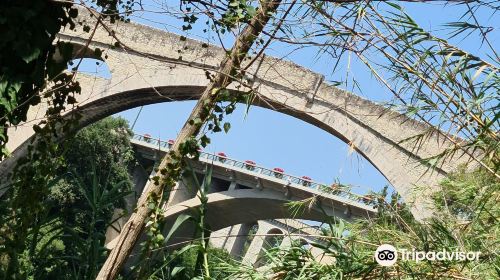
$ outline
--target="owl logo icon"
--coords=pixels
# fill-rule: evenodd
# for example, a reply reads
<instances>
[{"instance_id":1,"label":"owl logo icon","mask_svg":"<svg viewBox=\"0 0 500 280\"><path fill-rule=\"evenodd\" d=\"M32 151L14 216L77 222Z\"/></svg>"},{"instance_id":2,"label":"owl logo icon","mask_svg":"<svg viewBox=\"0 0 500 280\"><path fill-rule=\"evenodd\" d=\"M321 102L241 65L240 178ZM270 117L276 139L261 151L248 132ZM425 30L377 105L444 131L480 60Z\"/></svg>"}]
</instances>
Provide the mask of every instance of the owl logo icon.
<instances>
[{"instance_id":1,"label":"owl logo icon","mask_svg":"<svg viewBox=\"0 0 500 280\"><path fill-rule=\"evenodd\" d=\"M381 265L382 266L391 266L395 264L397 260L398 254L397 256L397 251L395 247L391 245L387 244L383 244L379 246L375 252L374 256L377 263Z\"/></svg>"}]
</instances>

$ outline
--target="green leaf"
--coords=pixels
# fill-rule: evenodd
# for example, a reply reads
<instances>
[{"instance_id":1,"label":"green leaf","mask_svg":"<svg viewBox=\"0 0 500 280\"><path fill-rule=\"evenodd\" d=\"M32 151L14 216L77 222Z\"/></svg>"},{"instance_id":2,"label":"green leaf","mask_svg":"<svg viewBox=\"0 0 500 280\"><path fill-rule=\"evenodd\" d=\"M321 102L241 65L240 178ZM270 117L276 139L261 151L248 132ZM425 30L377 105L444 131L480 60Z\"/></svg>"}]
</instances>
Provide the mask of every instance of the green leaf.
<instances>
[{"instance_id":1,"label":"green leaf","mask_svg":"<svg viewBox=\"0 0 500 280\"><path fill-rule=\"evenodd\" d=\"M78 9L74 8L73 8L68 11L68 15L72 18L76 18L78 15Z\"/></svg>"},{"instance_id":2,"label":"green leaf","mask_svg":"<svg viewBox=\"0 0 500 280\"><path fill-rule=\"evenodd\" d=\"M202 120L199 118L195 118L193 122L195 126L196 125L201 125L202 124Z\"/></svg>"},{"instance_id":3,"label":"green leaf","mask_svg":"<svg viewBox=\"0 0 500 280\"><path fill-rule=\"evenodd\" d=\"M402 10L401 6L398 5L394 3L389 2L385 2L386 4L392 6L393 8L397 8L396 9L401 11Z\"/></svg>"},{"instance_id":4,"label":"green leaf","mask_svg":"<svg viewBox=\"0 0 500 280\"><path fill-rule=\"evenodd\" d=\"M215 125L213 129L211 130L214 132L218 132L222 131L219 125Z\"/></svg>"},{"instance_id":5,"label":"green leaf","mask_svg":"<svg viewBox=\"0 0 500 280\"><path fill-rule=\"evenodd\" d=\"M215 105L214 107L214 111L218 113L224 112L223 111L223 110L219 105Z\"/></svg>"},{"instance_id":6,"label":"green leaf","mask_svg":"<svg viewBox=\"0 0 500 280\"><path fill-rule=\"evenodd\" d=\"M230 130L231 124L229 122L225 122L227 123L224 123L223 128L224 128L224 132L226 133Z\"/></svg>"},{"instance_id":7,"label":"green leaf","mask_svg":"<svg viewBox=\"0 0 500 280\"><path fill-rule=\"evenodd\" d=\"M245 9L247 10L247 15L251 18L252 18L256 15L256 11L255 7L251 6L249 6Z\"/></svg>"},{"instance_id":8,"label":"green leaf","mask_svg":"<svg viewBox=\"0 0 500 280\"><path fill-rule=\"evenodd\" d=\"M176 230L186 221L192 218L190 215L184 214L182 214L178 216L175 222L172 226L169 232L165 238L166 241L168 241Z\"/></svg>"},{"instance_id":9,"label":"green leaf","mask_svg":"<svg viewBox=\"0 0 500 280\"><path fill-rule=\"evenodd\" d=\"M96 48L94 51L95 56L100 58L101 57L103 52L100 48Z\"/></svg>"},{"instance_id":10,"label":"green leaf","mask_svg":"<svg viewBox=\"0 0 500 280\"><path fill-rule=\"evenodd\" d=\"M204 135L200 138L201 146L205 148L210 142L210 138L205 135Z\"/></svg>"},{"instance_id":11,"label":"green leaf","mask_svg":"<svg viewBox=\"0 0 500 280\"><path fill-rule=\"evenodd\" d=\"M30 51L32 52L29 52L25 53L21 56L23 60L27 63L29 63L37 58L40 54L41 53L39 48L35 48Z\"/></svg>"},{"instance_id":12,"label":"green leaf","mask_svg":"<svg viewBox=\"0 0 500 280\"><path fill-rule=\"evenodd\" d=\"M471 81L473 81L483 72L486 67L489 67L486 64L482 66L476 71L476 72L471 79Z\"/></svg>"},{"instance_id":13,"label":"green leaf","mask_svg":"<svg viewBox=\"0 0 500 280\"><path fill-rule=\"evenodd\" d=\"M177 266L173 268L171 273L171 277L173 277L179 273L180 272L184 270L186 268Z\"/></svg>"},{"instance_id":14,"label":"green leaf","mask_svg":"<svg viewBox=\"0 0 500 280\"><path fill-rule=\"evenodd\" d=\"M221 88L216 88L218 87L214 88L213 88L211 92L211 95L215 95L213 96L217 95L220 89Z\"/></svg>"},{"instance_id":15,"label":"green leaf","mask_svg":"<svg viewBox=\"0 0 500 280\"><path fill-rule=\"evenodd\" d=\"M155 209L156 205L155 203L151 202L149 203L148 204L148 209L152 209L150 210Z\"/></svg>"}]
</instances>

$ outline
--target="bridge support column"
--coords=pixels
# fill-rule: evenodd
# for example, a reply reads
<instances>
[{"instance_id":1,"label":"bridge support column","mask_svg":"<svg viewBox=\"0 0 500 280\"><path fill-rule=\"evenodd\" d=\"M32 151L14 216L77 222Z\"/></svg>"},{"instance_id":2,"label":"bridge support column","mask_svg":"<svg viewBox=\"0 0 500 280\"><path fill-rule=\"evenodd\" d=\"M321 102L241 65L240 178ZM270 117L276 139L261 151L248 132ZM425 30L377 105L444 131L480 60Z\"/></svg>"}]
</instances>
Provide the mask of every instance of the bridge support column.
<instances>
[{"instance_id":1,"label":"bridge support column","mask_svg":"<svg viewBox=\"0 0 500 280\"><path fill-rule=\"evenodd\" d=\"M288 235L288 232L284 232L284 237L280 245L279 246L279 247L286 248L291 246L292 242L295 239L292 239L292 237Z\"/></svg>"},{"instance_id":2,"label":"bridge support column","mask_svg":"<svg viewBox=\"0 0 500 280\"><path fill-rule=\"evenodd\" d=\"M265 236L264 235L268 232L268 228L263 227L261 222L259 222L259 228L256 233L256 235L253 239L244 257L242 262L245 264L254 265L257 261L265 240Z\"/></svg>"},{"instance_id":3,"label":"bridge support column","mask_svg":"<svg viewBox=\"0 0 500 280\"><path fill-rule=\"evenodd\" d=\"M194 197L195 196L188 188L184 182L180 181L174 186L174 187L170 194L170 196L168 202L166 203L166 207L170 207L184 201L186 201Z\"/></svg>"},{"instance_id":4,"label":"bridge support column","mask_svg":"<svg viewBox=\"0 0 500 280\"><path fill-rule=\"evenodd\" d=\"M123 209L115 209L112 216L112 220L116 221L111 225L107 227L105 235L105 247L108 248L112 248L114 245L112 241L116 238L117 238L120 233L123 226L126 222L128 220L128 216L126 220L124 215L123 217L124 211ZM118 217L123 216L120 218Z\"/></svg>"},{"instance_id":5,"label":"bridge support column","mask_svg":"<svg viewBox=\"0 0 500 280\"><path fill-rule=\"evenodd\" d=\"M245 245L248 239L252 228L257 223L245 223L231 226L220 230L213 233L211 241L212 246L225 249L232 256L238 259L244 258L244 253Z\"/></svg>"},{"instance_id":6,"label":"bridge support column","mask_svg":"<svg viewBox=\"0 0 500 280\"><path fill-rule=\"evenodd\" d=\"M212 233L210 240L211 246L222 249L224 249L229 252L230 252L232 246L231 237L234 228L240 225L233 225L235 226L230 226L219 230Z\"/></svg>"},{"instance_id":7,"label":"bridge support column","mask_svg":"<svg viewBox=\"0 0 500 280\"><path fill-rule=\"evenodd\" d=\"M147 172L142 166L136 165L131 172L133 187L133 193L129 194L124 198L125 202L125 209L115 209L113 213L112 220L115 220L115 222L107 228L105 236L106 236L105 242L106 246L114 239L118 236L123 226L127 221L131 214L136 204L138 198L143 191L149 179Z\"/></svg>"},{"instance_id":8,"label":"bridge support column","mask_svg":"<svg viewBox=\"0 0 500 280\"><path fill-rule=\"evenodd\" d=\"M228 187L228 191L231 191L236 189L236 186L238 184L234 181L233 180L230 184L229 189Z\"/></svg>"},{"instance_id":9,"label":"bridge support column","mask_svg":"<svg viewBox=\"0 0 500 280\"><path fill-rule=\"evenodd\" d=\"M238 229L233 231L236 232L236 236L232 237L232 242L230 250L228 249L231 255L238 258L242 258L244 253L243 251L246 243L249 237L250 232L255 223L247 223L243 224L240 224Z\"/></svg>"},{"instance_id":10,"label":"bridge support column","mask_svg":"<svg viewBox=\"0 0 500 280\"><path fill-rule=\"evenodd\" d=\"M242 224L237 224L239 225L235 225L228 228L227 235L224 245L224 249L230 253L232 257L238 257L238 252L236 251L235 244L238 238L237 235L240 234L241 230L243 226Z\"/></svg>"}]
</instances>

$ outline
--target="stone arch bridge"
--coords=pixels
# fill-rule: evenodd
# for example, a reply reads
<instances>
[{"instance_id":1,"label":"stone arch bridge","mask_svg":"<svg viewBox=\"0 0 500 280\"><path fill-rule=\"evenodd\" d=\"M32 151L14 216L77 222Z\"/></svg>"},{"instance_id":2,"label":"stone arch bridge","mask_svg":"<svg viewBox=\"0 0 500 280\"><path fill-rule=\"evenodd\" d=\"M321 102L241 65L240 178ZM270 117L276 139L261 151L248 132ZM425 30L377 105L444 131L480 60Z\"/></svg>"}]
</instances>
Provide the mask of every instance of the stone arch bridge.
<instances>
[{"instance_id":1,"label":"stone arch bridge","mask_svg":"<svg viewBox=\"0 0 500 280\"><path fill-rule=\"evenodd\" d=\"M247 70L247 80L258 92L254 104L292 116L323 129L353 147L382 173L407 202L414 202L413 214L418 218L429 216L431 211L426 205L428 191L423 193L421 186L427 186L429 192L437 189L439 180L467 159L456 158L439 167L432 168L422 163L422 160L439 154L452 144L436 131L421 142L405 141L433 128L348 92L335 87L323 81L323 76L312 72L293 63L270 57L263 56ZM75 44L75 57L93 57L93 49L101 48L107 56L106 62L111 73L111 78L107 79L78 74L78 79L82 87L82 94L77 97L79 106L67 113L79 112L83 116L79 123L81 127L118 112L138 106L155 103L197 99L208 82L206 72L216 69L225 53L221 48L214 46L205 47L201 42L189 39L180 40L180 36L139 24L118 22L109 26L120 41L121 47L114 47L115 40L104 27L99 26L88 44L88 49L84 48L89 40L89 33L65 31L58 38ZM6 178L18 159L25 154L33 136L32 125L43 119L44 109L43 104L29 110L28 121L16 127L9 128L9 139L8 148L13 155L0 163L0 178ZM95 19L87 16L86 21L90 25ZM239 90L234 85L231 90Z\"/></svg>"}]
</instances>

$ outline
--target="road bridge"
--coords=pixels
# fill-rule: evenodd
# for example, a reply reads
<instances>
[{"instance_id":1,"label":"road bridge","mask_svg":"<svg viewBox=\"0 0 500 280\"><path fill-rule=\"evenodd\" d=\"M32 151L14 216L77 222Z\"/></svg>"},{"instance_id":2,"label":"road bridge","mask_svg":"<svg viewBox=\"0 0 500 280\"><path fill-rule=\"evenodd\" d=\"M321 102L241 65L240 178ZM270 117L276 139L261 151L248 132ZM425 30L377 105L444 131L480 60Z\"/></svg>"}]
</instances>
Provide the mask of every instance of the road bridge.
<instances>
[{"instance_id":1,"label":"road bridge","mask_svg":"<svg viewBox=\"0 0 500 280\"><path fill-rule=\"evenodd\" d=\"M288 218L327 222L331 216L349 221L374 217L377 211L371 205L367 205L359 201L364 197L341 188L333 189L327 185L315 182L307 178L298 177L254 164L211 153L201 151L199 160L190 160L190 164L199 181L203 181L206 169L209 165L212 169L211 184L208 191L207 214L205 218L210 229L214 232L212 240L216 244L221 244L218 236L229 236L228 231L237 236L226 238L223 247L233 255L243 257L248 263L256 263L261 252L260 248L266 243L263 236L258 236L250 250L243 256L243 236L248 236L252 224L259 223L259 235L275 229L285 235L294 229L300 231L298 224L303 227L303 223L293 222L296 227L285 228L278 220ZM131 139L139 165L132 172L137 194L142 193L147 181L155 175L154 166L160 161L171 146L171 142L152 138L149 136L136 135ZM171 193L164 209L166 229L170 229L180 214L189 214L194 209L200 206L200 201L189 177L178 182ZM194 236L194 223L184 223L168 243L183 245ZM123 217L107 230L107 247L112 248L120 229L129 217ZM305 201L310 200L310 206L295 212L290 210L286 204L292 201ZM129 200L129 211L135 207L135 200Z\"/></svg>"}]
</instances>

